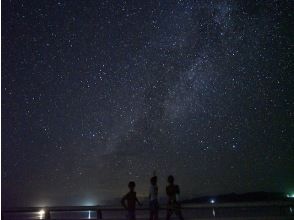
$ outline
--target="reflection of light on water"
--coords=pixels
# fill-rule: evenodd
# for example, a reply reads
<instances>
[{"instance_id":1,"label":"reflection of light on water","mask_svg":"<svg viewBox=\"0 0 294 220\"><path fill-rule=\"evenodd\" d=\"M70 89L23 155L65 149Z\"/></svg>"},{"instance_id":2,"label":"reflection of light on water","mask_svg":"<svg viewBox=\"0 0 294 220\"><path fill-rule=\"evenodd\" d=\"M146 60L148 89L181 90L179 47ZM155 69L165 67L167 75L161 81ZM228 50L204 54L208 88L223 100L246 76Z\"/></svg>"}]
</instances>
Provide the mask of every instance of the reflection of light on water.
<instances>
[{"instance_id":1,"label":"reflection of light on water","mask_svg":"<svg viewBox=\"0 0 294 220\"><path fill-rule=\"evenodd\" d=\"M44 219L45 212L46 211L42 209L42 210L39 211L39 219Z\"/></svg>"},{"instance_id":2,"label":"reflection of light on water","mask_svg":"<svg viewBox=\"0 0 294 220\"><path fill-rule=\"evenodd\" d=\"M215 218L215 212L214 207L212 213Z\"/></svg>"},{"instance_id":3,"label":"reflection of light on water","mask_svg":"<svg viewBox=\"0 0 294 220\"><path fill-rule=\"evenodd\" d=\"M293 211L292 207L289 208L291 215L293 212Z\"/></svg>"},{"instance_id":4,"label":"reflection of light on water","mask_svg":"<svg viewBox=\"0 0 294 220\"><path fill-rule=\"evenodd\" d=\"M88 211L88 219L91 219L91 211Z\"/></svg>"}]
</instances>

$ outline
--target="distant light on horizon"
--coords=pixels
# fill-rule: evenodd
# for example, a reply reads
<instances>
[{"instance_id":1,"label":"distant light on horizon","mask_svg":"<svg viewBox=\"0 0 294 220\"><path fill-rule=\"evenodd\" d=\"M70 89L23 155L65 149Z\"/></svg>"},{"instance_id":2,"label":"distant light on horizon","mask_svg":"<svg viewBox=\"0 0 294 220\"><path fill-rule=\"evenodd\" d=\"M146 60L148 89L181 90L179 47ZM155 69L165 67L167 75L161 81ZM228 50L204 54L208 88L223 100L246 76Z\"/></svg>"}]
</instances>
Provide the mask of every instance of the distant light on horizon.
<instances>
[{"instance_id":1,"label":"distant light on horizon","mask_svg":"<svg viewBox=\"0 0 294 220\"><path fill-rule=\"evenodd\" d=\"M288 199L289 198L294 198L294 193L292 194L288 194L286 195Z\"/></svg>"},{"instance_id":2,"label":"distant light on horizon","mask_svg":"<svg viewBox=\"0 0 294 220\"><path fill-rule=\"evenodd\" d=\"M91 197L87 197L87 198L82 199L79 201L79 205L88 206L96 206L101 204L101 200L100 200L96 198Z\"/></svg>"},{"instance_id":3,"label":"distant light on horizon","mask_svg":"<svg viewBox=\"0 0 294 220\"><path fill-rule=\"evenodd\" d=\"M45 211L46 210L42 209L39 211L39 219L44 219Z\"/></svg>"},{"instance_id":4,"label":"distant light on horizon","mask_svg":"<svg viewBox=\"0 0 294 220\"><path fill-rule=\"evenodd\" d=\"M212 198L210 201L211 204L214 204L215 202L214 198L213 200Z\"/></svg>"}]
</instances>

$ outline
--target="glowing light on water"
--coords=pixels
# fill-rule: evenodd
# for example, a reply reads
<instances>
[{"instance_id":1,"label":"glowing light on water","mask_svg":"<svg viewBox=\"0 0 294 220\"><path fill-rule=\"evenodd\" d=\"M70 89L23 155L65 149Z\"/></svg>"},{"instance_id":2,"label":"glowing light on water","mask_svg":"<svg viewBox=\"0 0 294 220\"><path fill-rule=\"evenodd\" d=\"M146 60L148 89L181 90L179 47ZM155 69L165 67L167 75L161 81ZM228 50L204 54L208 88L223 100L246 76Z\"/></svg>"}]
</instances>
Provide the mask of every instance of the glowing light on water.
<instances>
[{"instance_id":1,"label":"glowing light on water","mask_svg":"<svg viewBox=\"0 0 294 220\"><path fill-rule=\"evenodd\" d=\"M286 194L287 198L294 198L294 194L287 194L287 196Z\"/></svg>"},{"instance_id":2,"label":"glowing light on water","mask_svg":"<svg viewBox=\"0 0 294 220\"><path fill-rule=\"evenodd\" d=\"M88 211L88 219L91 219L91 211Z\"/></svg>"},{"instance_id":3,"label":"glowing light on water","mask_svg":"<svg viewBox=\"0 0 294 220\"><path fill-rule=\"evenodd\" d=\"M45 212L46 211L42 209L42 210L39 211L39 219L44 219Z\"/></svg>"}]
</instances>

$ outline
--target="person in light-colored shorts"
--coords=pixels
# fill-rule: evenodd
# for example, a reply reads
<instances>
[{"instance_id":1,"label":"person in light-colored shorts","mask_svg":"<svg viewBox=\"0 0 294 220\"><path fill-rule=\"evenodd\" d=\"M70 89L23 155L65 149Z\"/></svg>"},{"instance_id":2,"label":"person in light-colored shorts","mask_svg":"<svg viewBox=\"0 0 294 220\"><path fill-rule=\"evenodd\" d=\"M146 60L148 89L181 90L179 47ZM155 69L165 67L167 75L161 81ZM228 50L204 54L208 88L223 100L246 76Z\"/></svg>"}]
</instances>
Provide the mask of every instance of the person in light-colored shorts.
<instances>
[{"instance_id":1,"label":"person in light-colored shorts","mask_svg":"<svg viewBox=\"0 0 294 220\"><path fill-rule=\"evenodd\" d=\"M158 220L158 212L159 208L158 199L158 191L157 180L157 176L153 176L150 180L151 186L150 184L149 195L149 200L150 218L148 219L153 220Z\"/></svg>"}]
</instances>

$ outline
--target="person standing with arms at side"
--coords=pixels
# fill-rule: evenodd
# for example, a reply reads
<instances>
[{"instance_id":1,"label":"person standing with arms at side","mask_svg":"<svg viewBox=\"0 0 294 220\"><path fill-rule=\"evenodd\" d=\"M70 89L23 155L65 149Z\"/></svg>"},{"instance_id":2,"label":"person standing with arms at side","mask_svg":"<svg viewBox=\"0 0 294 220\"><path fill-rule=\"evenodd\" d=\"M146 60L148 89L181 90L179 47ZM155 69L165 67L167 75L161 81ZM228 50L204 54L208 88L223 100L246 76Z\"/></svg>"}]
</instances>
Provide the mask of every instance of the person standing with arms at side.
<instances>
[{"instance_id":1,"label":"person standing with arms at side","mask_svg":"<svg viewBox=\"0 0 294 220\"><path fill-rule=\"evenodd\" d=\"M149 220L158 220L158 211L159 207L158 200L158 191L157 180L157 176L154 175L150 180L151 186L150 184L149 193L149 200L150 216Z\"/></svg>"},{"instance_id":2,"label":"person standing with arms at side","mask_svg":"<svg viewBox=\"0 0 294 220\"><path fill-rule=\"evenodd\" d=\"M179 198L180 191L179 186L174 184L174 178L171 174L168 178L168 185L166 188L166 193L168 197L167 212L166 220L169 220L172 214L174 213L178 216L180 220L184 220L184 219L181 212L181 207L180 203Z\"/></svg>"},{"instance_id":3,"label":"person standing with arms at side","mask_svg":"<svg viewBox=\"0 0 294 220\"><path fill-rule=\"evenodd\" d=\"M139 201L136 196L136 192L134 191L135 187L135 182L131 181L128 185L130 191L121 199L121 203L124 208L127 209L128 213L128 220L136 220L136 216L135 212L136 208L136 201L141 207L142 205ZM127 205L126 206L125 201L127 201Z\"/></svg>"}]
</instances>

